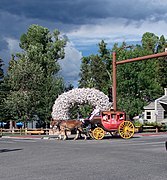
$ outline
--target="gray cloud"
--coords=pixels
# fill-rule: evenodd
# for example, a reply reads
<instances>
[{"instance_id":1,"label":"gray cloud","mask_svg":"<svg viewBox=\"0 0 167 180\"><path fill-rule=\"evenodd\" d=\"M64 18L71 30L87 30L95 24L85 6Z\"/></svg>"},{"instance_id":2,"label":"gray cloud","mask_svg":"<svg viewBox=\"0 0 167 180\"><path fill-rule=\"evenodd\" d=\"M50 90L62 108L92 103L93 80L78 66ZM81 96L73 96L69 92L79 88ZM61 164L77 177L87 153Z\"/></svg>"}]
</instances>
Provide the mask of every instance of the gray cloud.
<instances>
[{"instance_id":1,"label":"gray cloud","mask_svg":"<svg viewBox=\"0 0 167 180\"><path fill-rule=\"evenodd\" d=\"M110 23L110 19L116 19L113 22L113 26L115 26L115 21L120 21L120 19L124 19L123 24L126 28L130 24L135 22L136 26L140 27L144 21L154 22L162 20L165 21L167 20L167 2L164 2L164 0L137 0L139 1L131 0L118 0L120 1L112 0L71 0L73 1L65 0L26 0L1 0L0 5L0 21L1 25L0 32L4 36L16 37L15 38L19 39L22 33L24 33L31 24L39 24L43 26L48 27L52 30L57 27L61 32L67 33L73 30L77 30L80 26L85 25L96 25L103 22Z\"/></svg>"},{"instance_id":2,"label":"gray cloud","mask_svg":"<svg viewBox=\"0 0 167 180\"><path fill-rule=\"evenodd\" d=\"M8 45L5 39L4 40L2 36L0 36L0 51L7 50L8 49Z\"/></svg>"},{"instance_id":3,"label":"gray cloud","mask_svg":"<svg viewBox=\"0 0 167 180\"><path fill-rule=\"evenodd\" d=\"M11 50L19 50L18 44L20 36L27 31L28 27L32 24L38 24L47 28L52 32L56 27L63 33L67 35L74 46L71 50L74 53L70 53L70 48L66 49L68 56L65 61L65 64L69 63L70 66L66 66L62 63L62 72L65 78L69 81L72 79L76 81L78 77L80 62L76 60L80 58L79 51L75 50L77 48L86 52L93 50L102 39L111 44L115 42L125 41L129 40L138 41L144 32L148 31L158 34L156 35L166 34L167 22L167 2L164 0L115 0L0 0L0 57L7 63L11 54Z\"/></svg>"},{"instance_id":4,"label":"gray cloud","mask_svg":"<svg viewBox=\"0 0 167 180\"><path fill-rule=\"evenodd\" d=\"M63 75L64 79L66 79L66 82L69 83L73 84L74 83L75 87L78 81L79 74L81 61L82 56L81 52L80 52L69 42L68 42L66 47L65 50L65 58L62 60L58 62L60 63L62 70L61 68L60 74Z\"/></svg>"},{"instance_id":5,"label":"gray cloud","mask_svg":"<svg viewBox=\"0 0 167 180\"><path fill-rule=\"evenodd\" d=\"M140 0L136 1L132 0L121 0L117 1L113 0L72 0L73 1L65 0L49 0L45 1L37 0L1 0L0 9L1 12L8 12L19 16L23 16L27 18L34 18L52 21L59 22L66 24L83 24L96 23L96 20L103 19L111 17L116 18L124 18L130 20L144 20L154 17L158 20L158 17L163 18L163 15L166 14L167 4L160 0L159 1L151 0ZM166 20L165 16L163 20Z\"/></svg>"}]
</instances>

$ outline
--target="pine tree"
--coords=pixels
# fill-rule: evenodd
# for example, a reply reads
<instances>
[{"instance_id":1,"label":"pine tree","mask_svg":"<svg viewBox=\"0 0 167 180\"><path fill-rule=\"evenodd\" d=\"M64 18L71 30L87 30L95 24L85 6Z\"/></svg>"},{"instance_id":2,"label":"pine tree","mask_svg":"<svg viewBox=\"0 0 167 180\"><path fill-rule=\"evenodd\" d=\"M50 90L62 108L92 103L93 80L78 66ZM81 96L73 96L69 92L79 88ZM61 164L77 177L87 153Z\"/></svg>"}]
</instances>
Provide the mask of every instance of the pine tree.
<instances>
[{"instance_id":1,"label":"pine tree","mask_svg":"<svg viewBox=\"0 0 167 180\"><path fill-rule=\"evenodd\" d=\"M167 69L166 71L167 67L167 57L162 57L164 58L159 58L158 65L158 81L162 88L166 88L167 86ZM159 43L157 48L157 52L164 52L166 47L167 47L167 42L164 36L162 35L159 40Z\"/></svg>"},{"instance_id":2,"label":"pine tree","mask_svg":"<svg viewBox=\"0 0 167 180\"><path fill-rule=\"evenodd\" d=\"M106 47L107 44L103 41L102 40L100 44L99 42L99 51L98 49L99 54L95 55L91 55L87 57L83 57L82 60L80 76L81 77L79 81L79 87L83 87L96 88L102 91L106 94L108 94L108 89L111 85L111 76L110 65L109 65L111 61L110 56L110 52Z\"/></svg>"},{"instance_id":3,"label":"pine tree","mask_svg":"<svg viewBox=\"0 0 167 180\"><path fill-rule=\"evenodd\" d=\"M167 73L166 69L167 65L166 62L166 58L154 59L146 60L130 63L119 65L117 67L117 97L118 109L126 111L131 118L136 114L142 113L143 106L160 97L163 91L163 87L167 87ZM106 44L103 40L99 45L99 54L87 57L83 57L81 68L81 74L80 85L87 87L91 83L91 87L95 87L102 91L106 93L106 88L111 86L111 82L112 74L109 76L106 75L106 71L108 75L111 70L112 73L112 68L110 54L115 51L117 56L117 61L139 57L140 57L159 52L163 52L167 44L164 36L159 37L152 33L147 32L143 34L142 41L141 45L138 44L130 46L124 42L119 46L116 42L111 50L111 51L106 49ZM102 70L102 66L105 72L105 74ZM128 49L125 47L129 47Z\"/></svg>"},{"instance_id":4,"label":"pine tree","mask_svg":"<svg viewBox=\"0 0 167 180\"><path fill-rule=\"evenodd\" d=\"M4 76L4 73L2 68L3 64L3 62L1 58L0 59L0 82Z\"/></svg>"},{"instance_id":5,"label":"pine tree","mask_svg":"<svg viewBox=\"0 0 167 180\"><path fill-rule=\"evenodd\" d=\"M2 68L3 64L3 62L1 58L0 59L0 110L1 108L0 115L1 120L3 115L3 109L2 111L3 107L3 99L5 95L4 94L3 81L4 73Z\"/></svg>"},{"instance_id":6,"label":"pine tree","mask_svg":"<svg viewBox=\"0 0 167 180\"><path fill-rule=\"evenodd\" d=\"M9 67L7 75L7 82L10 86L10 93L6 99L6 108L9 114L12 114L12 118L15 119L25 120L26 121L32 119L34 115L37 115L42 121L46 122L50 118L53 104L56 98L64 89L64 83L62 78L57 75L60 68L58 61L64 58L64 49L66 42L64 39L60 38L60 34L58 30L55 30L52 35L48 29L41 26L35 25L31 25L28 29L27 33L23 34L20 39L20 46L24 51L12 56Z\"/></svg>"}]
</instances>

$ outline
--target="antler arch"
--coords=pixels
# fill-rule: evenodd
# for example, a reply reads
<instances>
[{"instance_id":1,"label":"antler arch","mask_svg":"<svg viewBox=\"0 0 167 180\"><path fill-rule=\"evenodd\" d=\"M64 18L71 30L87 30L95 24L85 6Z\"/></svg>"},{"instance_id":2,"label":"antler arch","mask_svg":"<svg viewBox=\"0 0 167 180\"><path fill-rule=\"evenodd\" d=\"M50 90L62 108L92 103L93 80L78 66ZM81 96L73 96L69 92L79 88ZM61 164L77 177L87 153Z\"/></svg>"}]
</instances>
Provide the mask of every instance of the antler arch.
<instances>
[{"instance_id":1,"label":"antler arch","mask_svg":"<svg viewBox=\"0 0 167 180\"><path fill-rule=\"evenodd\" d=\"M60 120L64 119L69 119L69 109L77 103L77 104L81 105L88 104L100 109L101 110L107 110L111 109L112 104L109 100L108 96L106 95L102 92L96 89L92 88L76 88L62 94L56 99L52 109L52 118L55 119Z\"/></svg>"}]
</instances>

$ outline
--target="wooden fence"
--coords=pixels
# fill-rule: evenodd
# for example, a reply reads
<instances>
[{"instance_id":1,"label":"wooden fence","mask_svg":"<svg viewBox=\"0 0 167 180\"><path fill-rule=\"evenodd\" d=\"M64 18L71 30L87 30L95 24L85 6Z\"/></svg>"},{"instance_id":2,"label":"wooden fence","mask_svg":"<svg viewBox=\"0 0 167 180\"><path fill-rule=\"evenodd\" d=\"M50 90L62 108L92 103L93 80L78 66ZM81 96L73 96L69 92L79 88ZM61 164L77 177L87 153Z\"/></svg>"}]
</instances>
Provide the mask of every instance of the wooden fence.
<instances>
[{"instance_id":1,"label":"wooden fence","mask_svg":"<svg viewBox=\"0 0 167 180\"><path fill-rule=\"evenodd\" d=\"M165 126L160 127L152 126L144 125L142 126L135 126L135 132L157 132L155 133L167 131L167 127Z\"/></svg>"},{"instance_id":2,"label":"wooden fence","mask_svg":"<svg viewBox=\"0 0 167 180\"><path fill-rule=\"evenodd\" d=\"M49 129L37 128L39 129L26 129L28 128L22 129L24 128L16 129L18 128L8 129L0 128L0 135L18 135L16 134L21 135L41 135L43 134L48 135L49 133Z\"/></svg>"}]
</instances>

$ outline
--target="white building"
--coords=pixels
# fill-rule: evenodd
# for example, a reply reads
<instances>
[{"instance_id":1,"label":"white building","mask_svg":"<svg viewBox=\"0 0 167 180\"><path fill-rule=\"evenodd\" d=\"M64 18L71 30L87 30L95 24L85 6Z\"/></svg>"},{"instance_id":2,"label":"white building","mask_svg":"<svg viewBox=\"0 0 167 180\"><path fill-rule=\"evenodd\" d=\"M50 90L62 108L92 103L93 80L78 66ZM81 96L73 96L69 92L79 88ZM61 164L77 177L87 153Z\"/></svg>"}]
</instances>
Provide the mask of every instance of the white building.
<instances>
[{"instance_id":1,"label":"white building","mask_svg":"<svg viewBox=\"0 0 167 180\"><path fill-rule=\"evenodd\" d=\"M167 125L167 88L165 88L165 92L164 96L161 97L157 99L153 102L152 102L148 105L144 107L144 120L148 122L152 122L161 123L159 124L166 123Z\"/></svg>"}]
</instances>

